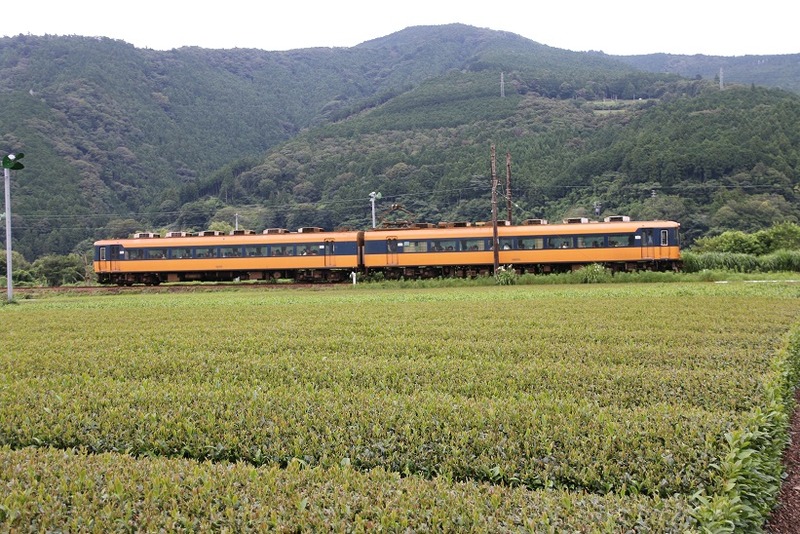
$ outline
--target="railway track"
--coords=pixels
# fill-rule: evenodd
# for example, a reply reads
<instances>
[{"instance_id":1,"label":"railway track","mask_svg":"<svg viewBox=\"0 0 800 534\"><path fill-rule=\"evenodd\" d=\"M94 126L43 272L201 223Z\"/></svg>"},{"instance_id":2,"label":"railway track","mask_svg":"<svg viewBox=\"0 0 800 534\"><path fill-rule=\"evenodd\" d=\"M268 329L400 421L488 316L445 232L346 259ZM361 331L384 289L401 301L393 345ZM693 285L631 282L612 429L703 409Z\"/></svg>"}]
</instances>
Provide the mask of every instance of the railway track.
<instances>
[{"instance_id":1,"label":"railway track","mask_svg":"<svg viewBox=\"0 0 800 534\"><path fill-rule=\"evenodd\" d=\"M268 290L320 288L343 284L276 283L191 283L189 284L164 284L156 286L135 285L131 286L116 286L96 285L49 287L42 286L34 287L14 287L14 294L19 298L34 298L38 295L80 295L103 294L113 294L168 293L201 292L229 290ZM6 288L1 288L5 294Z\"/></svg>"}]
</instances>

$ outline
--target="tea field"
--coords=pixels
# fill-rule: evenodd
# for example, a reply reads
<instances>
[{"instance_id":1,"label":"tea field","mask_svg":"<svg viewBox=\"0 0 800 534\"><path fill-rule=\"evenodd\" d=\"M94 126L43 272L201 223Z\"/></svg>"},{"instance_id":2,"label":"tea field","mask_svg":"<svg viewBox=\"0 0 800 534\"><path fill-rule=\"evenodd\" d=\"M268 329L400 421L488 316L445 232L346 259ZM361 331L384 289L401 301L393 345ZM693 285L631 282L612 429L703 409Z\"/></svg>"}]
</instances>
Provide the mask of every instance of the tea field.
<instances>
[{"instance_id":1,"label":"tea field","mask_svg":"<svg viewBox=\"0 0 800 534\"><path fill-rule=\"evenodd\" d=\"M191 530L361 531L388 530L583 532L663 532L757 530L773 504L780 481L780 464L793 388L800 376L800 286L789 283L676 284L476 287L422 290L340 286L311 290L261 288L173 294L153 293L43 298L0 307L0 530L26 531Z\"/></svg>"}]
</instances>

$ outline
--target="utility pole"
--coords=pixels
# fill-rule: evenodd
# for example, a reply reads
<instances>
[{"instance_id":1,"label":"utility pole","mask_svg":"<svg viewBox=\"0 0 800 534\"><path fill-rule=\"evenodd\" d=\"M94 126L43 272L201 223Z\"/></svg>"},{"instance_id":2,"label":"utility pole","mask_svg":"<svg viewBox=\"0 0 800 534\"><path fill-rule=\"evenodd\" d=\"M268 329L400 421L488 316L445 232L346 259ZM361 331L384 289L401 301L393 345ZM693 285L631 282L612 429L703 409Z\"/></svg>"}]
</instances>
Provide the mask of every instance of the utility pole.
<instances>
[{"instance_id":1,"label":"utility pole","mask_svg":"<svg viewBox=\"0 0 800 534\"><path fill-rule=\"evenodd\" d=\"M239 214L237 213L235 213L235 230L238 231L239 229Z\"/></svg>"},{"instance_id":2,"label":"utility pole","mask_svg":"<svg viewBox=\"0 0 800 534\"><path fill-rule=\"evenodd\" d=\"M506 152L506 194L507 216L508 225L512 225L512 204L511 181L511 157L510 152Z\"/></svg>"},{"instance_id":3,"label":"utility pole","mask_svg":"<svg viewBox=\"0 0 800 534\"><path fill-rule=\"evenodd\" d=\"M369 195L371 204L372 224L372 228L375 229L377 224L376 217L376 212L375 203L377 199L381 199L382 197L381 193L372 191Z\"/></svg>"},{"instance_id":4,"label":"utility pole","mask_svg":"<svg viewBox=\"0 0 800 534\"><path fill-rule=\"evenodd\" d=\"M492 207L493 245L492 247L494 259L494 273L496 277L499 269L499 248L498 227L497 204L497 190L498 182L496 170L496 162L495 145L492 144L490 153L491 155L491 168L492 190Z\"/></svg>"},{"instance_id":5,"label":"utility pole","mask_svg":"<svg viewBox=\"0 0 800 534\"><path fill-rule=\"evenodd\" d=\"M504 98L505 96L505 89L504 74L505 73L501 72L501 79L500 83L501 93L501 98Z\"/></svg>"},{"instance_id":6,"label":"utility pole","mask_svg":"<svg viewBox=\"0 0 800 534\"><path fill-rule=\"evenodd\" d=\"M12 256L11 235L11 216L10 193L10 171L23 169L24 165L19 160L25 156L22 152L17 154L9 154L2 159L2 164L4 172L5 196L6 239L7 271L7 300L10 304L13 300Z\"/></svg>"}]
</instances>

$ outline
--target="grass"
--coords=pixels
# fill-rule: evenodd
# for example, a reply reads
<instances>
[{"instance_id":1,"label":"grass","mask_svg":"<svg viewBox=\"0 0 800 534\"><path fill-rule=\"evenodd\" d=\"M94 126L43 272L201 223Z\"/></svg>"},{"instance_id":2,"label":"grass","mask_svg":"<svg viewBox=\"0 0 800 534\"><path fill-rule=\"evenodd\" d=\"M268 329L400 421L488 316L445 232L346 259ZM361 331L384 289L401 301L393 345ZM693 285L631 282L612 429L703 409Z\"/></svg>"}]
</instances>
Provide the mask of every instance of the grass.
<instances>
[{"instance_id":1,"label":"grass","mask_svg":"<svg viewBox=\"0 0 800 534\"><path fill-rule=\"evenodd\" d=\"M774 444L781 439L781 420L758 420L759 409L781 414L785 392L767 386L783 375L783 341L800 311L800 287L790 283L728 284L685 283L479 286L448 285L462 281L441 281L444 287L415 287L406 282L327 286L322 291L250 287L176 294L62 295L0 308L0 447L1 526L12 529L81 530L82 520L99 528L277 528L393 529L556 530L617 530L684 531L723 516L720 490L729 480L719 469L732 450L756 450L758 479L738 471L731 487L753 490L753 480L774 480ZM769 444L753 445L753 427L773 435Z\"/></svg>"}]
</instances>

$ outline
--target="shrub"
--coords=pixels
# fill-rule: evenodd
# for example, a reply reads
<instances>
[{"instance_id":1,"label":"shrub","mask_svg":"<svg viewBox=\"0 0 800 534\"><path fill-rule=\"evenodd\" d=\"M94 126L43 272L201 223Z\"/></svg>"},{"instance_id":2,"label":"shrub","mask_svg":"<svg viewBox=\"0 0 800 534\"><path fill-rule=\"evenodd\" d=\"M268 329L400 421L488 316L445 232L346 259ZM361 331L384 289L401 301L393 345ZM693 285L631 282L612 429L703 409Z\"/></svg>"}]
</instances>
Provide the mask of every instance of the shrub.
<instances>
[{"instance_id":1,"label":"shrub","mask_svg":"<svg viewBox=\"0 0 800 534\"><path fill-rule=\"evenodd\" d=\"M580 283L606 283L611 282L612 278L611 271L603 266L604 265L596 263L585 266L576 272Z\"/></svg>"},{"instance_id":2,"label":"shrub","mask_svg":"<svg viewBox=\"0 0 800 534\"><path fill-rule=\"evenodd\" d=\"M742 254L753 254L757 255L765 252L762 242L754 234L750 234L740 231L727 231L717 236L700 238L695 242L694 249L699 252L741 253Z\"/></svg>"},{"instance_id":3,"label":"shrub","mask_svg":"<svg viewBox=\"0 0 800 534\"><path fill-rule=\"evenodd\" d=\"M754 255L728 252L718 252L690 253L688 252L683 254L683 268L685 272L699 272L705 270L722 270L738 272L757 272L760 268L758 257Z\"/></svg>"},{"instance_id":4,"label":"shrub","mask_svg":"<svg viewBox=\"0 0 800 534\"><path fill-rule=\"evenodd\" d=\"M761 242L764 253L774 252L782 249L793 250L800 250L800 226L794 223L784 222L773 226L765 230L760 231L755 234L756 238Z\"/></svg>"},{"instance_id":5,"label":"shrub","mask_svg":"<svg viewBox=\"0 0 800 534\"><path fill-rule=\"evenodd\" d=\"M758 258L761 272L800 272L800 251L796 250L780 250L771 254Z\"/></svg>"},{"instance_id":6,"label":"shrub","mask_svg":"<svg viewBox=\"0 0 800 534\"><path fill-rule=\"evenodd\" d=\"M513 285L517 283L519 277L518 273L514 270L513 266L509 265L510 266L500 266L495 274L496 283L499 285Z\"/></svg>"},{"instance_id":7,"label":"shrub","mask_svg":"<svg viewBox=\"0 0 800 534\"><path fill-rule=\"evenodd\" d=\"M76 283L85 280L85 266L83 260L77 255L71 254L66 256L56 255L50 255L44 256L33 262L32 271L36 273L36 277L46 282L47 286L58 286Z\"/></svg>"}]
</instances>

